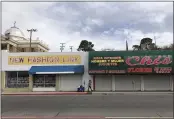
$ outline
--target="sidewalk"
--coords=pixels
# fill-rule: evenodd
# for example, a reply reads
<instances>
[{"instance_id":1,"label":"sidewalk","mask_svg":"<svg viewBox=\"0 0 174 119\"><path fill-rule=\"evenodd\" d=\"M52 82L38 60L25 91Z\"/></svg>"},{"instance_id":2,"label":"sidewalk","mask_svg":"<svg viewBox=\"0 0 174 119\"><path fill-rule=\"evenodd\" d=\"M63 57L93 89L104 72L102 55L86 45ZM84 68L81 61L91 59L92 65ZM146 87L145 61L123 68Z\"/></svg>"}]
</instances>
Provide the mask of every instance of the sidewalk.
<instances>
[{"instance_id":1,"label":"sidewalk","mask_svg":"<svg viewBox=\"0 0 174 119\"><path fill-rule=\"evenodd\" d=\"M115 95L119 94L124 95L130 94L133 95L131 94L140 95L165 95L163 94L173 95L173 94L172 90L171 92L92 92L92 95Z\"/></svg>"},{"instance_id":2,"label":"sidewalk","mask_svg":"<svg viewBox=\"0 0 174 119\"><path fill-rule=\"evenodd\" d=\"M2 92L1 95L85 95L90 93L86 92L16 92L18 93L14 92L16 93Z\"/></svg>"}]
</instances>

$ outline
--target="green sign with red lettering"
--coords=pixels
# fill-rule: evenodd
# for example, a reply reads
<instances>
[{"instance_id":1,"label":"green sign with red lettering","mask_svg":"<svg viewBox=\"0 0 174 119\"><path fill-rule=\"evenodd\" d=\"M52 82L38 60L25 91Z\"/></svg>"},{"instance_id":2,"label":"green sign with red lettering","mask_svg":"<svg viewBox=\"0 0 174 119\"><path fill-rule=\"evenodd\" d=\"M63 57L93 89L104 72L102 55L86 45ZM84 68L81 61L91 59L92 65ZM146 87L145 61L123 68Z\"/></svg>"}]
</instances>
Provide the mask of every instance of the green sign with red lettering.
<instances>
[{"instance_id":1,"label":"green sign with red lettering","mask_svg":"<svg viewBox=\"0 0 174 119\"><path fill-rule=\"evenodd\" d=\"M172 51L91 51L93 52L89 52L89 74L127 74L125 73L132 74L168 74L172 73L173 64L172 59L173 61L173 56Z\"/></svg>"}]
</instances>

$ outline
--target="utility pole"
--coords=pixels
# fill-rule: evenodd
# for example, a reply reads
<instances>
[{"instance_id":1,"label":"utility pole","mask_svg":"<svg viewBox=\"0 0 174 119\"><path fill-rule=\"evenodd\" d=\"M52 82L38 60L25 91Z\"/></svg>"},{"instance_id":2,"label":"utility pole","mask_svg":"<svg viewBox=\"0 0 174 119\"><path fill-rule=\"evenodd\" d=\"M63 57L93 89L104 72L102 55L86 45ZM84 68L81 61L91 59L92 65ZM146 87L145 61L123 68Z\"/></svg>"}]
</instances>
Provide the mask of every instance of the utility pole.
<instances>
[{"instance_id":1,"label":"utility pole","mask_svg":"<svg viewBox=\"0 0 174 119\"><path fill-rule=\"evenodd\" d=\"M69 46L72 53L73 46Z\"/></svg>"},{"instance_id":2,"label":"utility pole","mask_svg":"<svg viewBox=\"0 0 174 119\"><path fill-rule=\"evenodd\" d=\"M34 28L31 29L27 29L28 32L30 32L30 53L31 51L31 44L32 36L32 32L37 32L37 29L32 29Z\"/></svg>"},{"instance_id":3,"label":"utility pole","mask_svg":"<svg viewBox=\"0 0 174 119\"><path fill-rule=\"evenodd\" d=\"M155 36L154 35L155 47L157 47L157 43L156 40L161 37L159 36L157 37Z\"/></svg>"},{"instance_id":4,"label":"utility pole","mask_svg":"<svg viewBox=\"0 0 174 119\"><path fill-rule=\"evenodd\" d=\"M155 46L156 48L156 36L154 36Z\"/></svg>"},{"instance_id":5,"label":"utility pole","mask_svg":"<svg viewBox=\"0 0 174 119\"><path fill-rule=\"evenodd\" d=\"M66 43L59 43L61 44L60 48L61 52L63 51L65 46L63 45Z\"/></svg>"}]
</instances>

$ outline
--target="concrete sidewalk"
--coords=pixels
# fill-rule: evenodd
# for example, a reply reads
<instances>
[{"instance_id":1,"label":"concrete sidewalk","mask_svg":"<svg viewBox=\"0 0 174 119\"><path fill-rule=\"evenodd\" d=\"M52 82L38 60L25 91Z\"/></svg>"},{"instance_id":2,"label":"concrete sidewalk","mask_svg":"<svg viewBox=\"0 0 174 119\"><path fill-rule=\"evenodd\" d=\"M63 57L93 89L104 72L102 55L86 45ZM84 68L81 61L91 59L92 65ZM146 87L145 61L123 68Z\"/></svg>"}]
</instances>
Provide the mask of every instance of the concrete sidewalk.
<instances>
[{"instance_id":1,"label":"concrete sidewalk","mask_svg":"<svg viewBox=\"0 0 174 119\"><path fill-rule=\"evenodd\" d=\"M86 92L19 92L15 93L17 92L13 93L15 92L11 93L7 92L2 92L1 95L85 95L90 93Z\"/></svg>"},{"instance_id":2,"label":"concrete sidewalk","mask_svg":"<svg viewBox=\"0 0 174 119\"><path fill-rule=\"evenodd\" d=\"M167 95L165 94L169 95L173 95L173 92L2 92L1 95L85 95L89 94L96 95L119 95L117 94L124 95Z\"/></svg>"},{"instance_id":3,"label":"concrete sidewalk","mask_svg":"<svg viewBox=\"0 0 174 119\"><path fill-rule=\"evenodd\" d=\"M131 95L135 94L136 95L167 95L165 94L169 95L173 95L173 94L172 90L171 92L92 92L92 95L118 95L116 94L126 95L130 94Z\"/></svg>"}]
</instances>

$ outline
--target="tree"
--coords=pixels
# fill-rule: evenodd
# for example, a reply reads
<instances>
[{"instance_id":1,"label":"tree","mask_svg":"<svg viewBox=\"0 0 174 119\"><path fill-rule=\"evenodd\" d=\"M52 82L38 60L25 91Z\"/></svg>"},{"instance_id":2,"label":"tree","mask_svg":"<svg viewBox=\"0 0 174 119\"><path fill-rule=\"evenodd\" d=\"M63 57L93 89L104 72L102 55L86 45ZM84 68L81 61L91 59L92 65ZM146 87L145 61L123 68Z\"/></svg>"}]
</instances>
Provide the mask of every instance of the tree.
<instances>
[{"instance_id":1,"label":"tree","mask_svg":"<svg viewBox=\"0 0 174 119\"><path fill-rule=\"evenodd\" d=\"M93 49L94 45L92 42L86 40L82 40L77 50L78 51L85 51L83 52L92 51L96 51Z\"/></svg>"},{"instance_id":2,"label":"tree","mask_svg":"<svg viewBox=\"0 0 174 119\"><path fill-rule=\"evenodd\" d=\"M133 51L138 50L172 50L174 48L174 44L172 44L165 46L160 47L158 46L154 43L152 43L152 39L150 38L143 38L142 40L141 38L140 45L133 45Z\"/></svg>"},{"instance_id":3,"label":"tree","mask_svg":"<svg viewBox=\"0 0 174 119\"><path fill-rule=\"evenodd\" d=\"M138 50L140 50L140 46L138 45L134 45L132 46L133 50L133 51Z\"/></svg>"},{"instance_id":4,"label":"tree","mask_svg":"<svg viewBox=\"0 0 174 119\"><path fill-rule=\"evenodd\" d=\"M133 50L156 50L157 48L157 47L153 42L152 44L152 39L147 37L142 39L141 38L140 45L133 45Z\"/></svg>"},{"instance_id":5,"label":"tree","mask_svg":"<svg viewBox=\"0 0 174 119\"><path fill-rule=\"evenodd\" d=\"M167 45L160 48L162 50L173 50L174 46L174 44L169 44L171 45Z\"/></svg>"}]
</instances>

